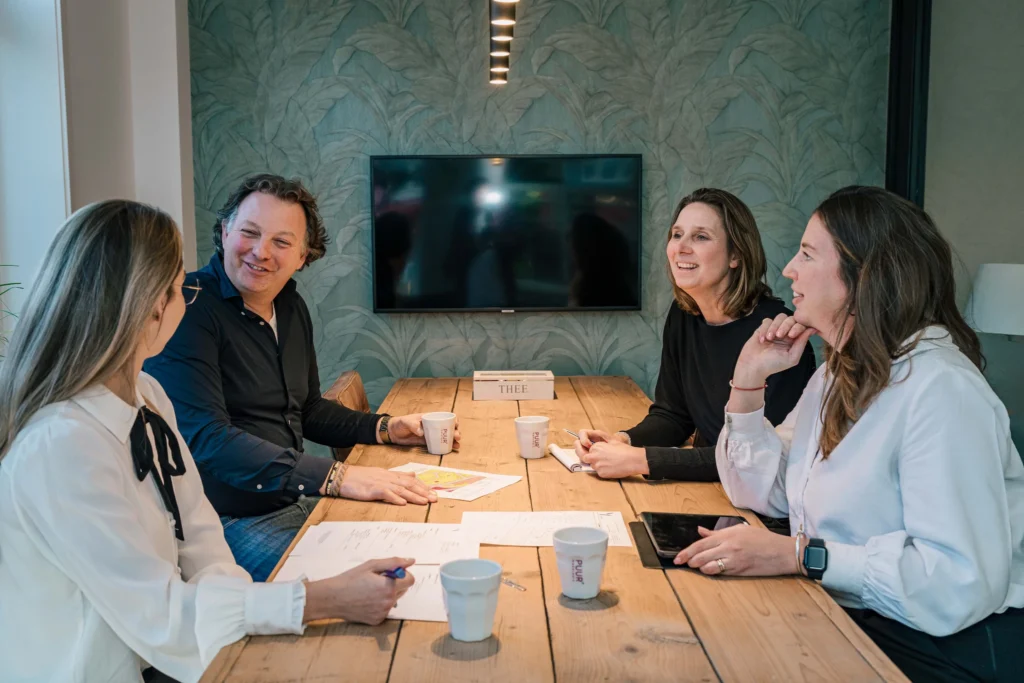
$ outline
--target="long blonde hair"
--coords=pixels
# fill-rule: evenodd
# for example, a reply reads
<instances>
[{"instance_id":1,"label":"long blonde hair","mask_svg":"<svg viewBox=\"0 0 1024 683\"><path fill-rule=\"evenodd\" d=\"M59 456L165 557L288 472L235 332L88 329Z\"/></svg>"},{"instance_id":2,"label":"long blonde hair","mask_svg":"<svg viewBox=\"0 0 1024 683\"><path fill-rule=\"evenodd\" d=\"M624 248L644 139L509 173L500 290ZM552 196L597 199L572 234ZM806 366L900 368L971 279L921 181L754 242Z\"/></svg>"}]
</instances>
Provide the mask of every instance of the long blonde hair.
<instances>
[{"instance_id":1,"label":"long blonde hair","mask_svg":"<svg viewBox=\"0 0 1024 683\"><path fill-rule=\"evenodd\" d=\"M10 341L6 358L0 365L0 461L31 417L45 406L71 398L84 389L130 371L143 331L161 297L173 293L172 285L182 265L182 240L173 219L157 208L126 200L108 200L82 207L67 220L51 243ZM132 387L136 378L127 377Z\"/></svg>"}]
</instances>

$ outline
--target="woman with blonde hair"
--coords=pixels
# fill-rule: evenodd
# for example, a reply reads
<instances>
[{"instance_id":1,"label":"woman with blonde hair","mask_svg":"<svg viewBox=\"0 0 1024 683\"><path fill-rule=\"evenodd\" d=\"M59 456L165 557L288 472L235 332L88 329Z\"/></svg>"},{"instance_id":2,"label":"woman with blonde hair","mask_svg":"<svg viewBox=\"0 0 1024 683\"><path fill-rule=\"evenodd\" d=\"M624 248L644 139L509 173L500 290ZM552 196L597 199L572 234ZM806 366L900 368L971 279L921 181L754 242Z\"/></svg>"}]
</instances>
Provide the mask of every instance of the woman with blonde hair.
<instances>
[{"instance_id":1,"label":"woman with blonde hair","mask_svg":"<svg viewBox=\"0 0 1024 683\"><path fill-rule=\"evenodd\" d=\"M709 574L752 576L803 574L818 581L909 678L916 681L1024 681L1024 465L1010 438L1008 413L982 374L983 360L978 338L957 311L952 251L926 212L882 188L855 186L836 191L820 205L806 227L799 251L783 272L793 283L795 313L764 322L746 343L737 361L725 425L716 446L723 488L735 505L775 516L788 515L794 538L784 538L750 526L701 532L704 537L675 558ZM793 365L814 333L826 343L825 362L810 382L793 412L776 428L764 420L764 384L769 377Z\"/></svg>"},{"instance_id":2,"label":"woman with blonde hair","mask_svg":"<svg viewBox=\"0 0 1024 683\"><path fill-rule=\"evenodd\" d=\"M0 653L4 681L148 681L155 669L182 682L198 680L219 649L247 634L301 633L308 620L336 618L379 624L414 579L388 579L383 572L413 564L401 558L371 561L324 581L257 584L232 559L219 519L204 495L190 452L176 429L172 405L158 383L141 371L143 361L159 352L180 321L186 305L200 295L196 284L184 282L181 236L170 217L154 208L130 201L114 200L88 205L69 218L49 248L0 369L0 596Z\"/></svg>"}]
</instances>

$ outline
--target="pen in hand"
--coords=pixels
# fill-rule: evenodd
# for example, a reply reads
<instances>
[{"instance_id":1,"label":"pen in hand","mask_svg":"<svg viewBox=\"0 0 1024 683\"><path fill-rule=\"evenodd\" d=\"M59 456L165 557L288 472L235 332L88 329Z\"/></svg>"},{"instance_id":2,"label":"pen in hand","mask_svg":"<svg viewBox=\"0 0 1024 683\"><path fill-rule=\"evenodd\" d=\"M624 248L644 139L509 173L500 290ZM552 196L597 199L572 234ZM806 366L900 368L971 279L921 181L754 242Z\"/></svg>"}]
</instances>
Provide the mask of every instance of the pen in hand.
<instances>
[{"instance_id":1,"label":"pen in hand","mask_svg":"<svg viewBox=\"0 0 1024 683\"><path fill-rule=\"evenodd\" d=\"M383 572L381 575L393 579L403 579L406 577L406 573L405 569L401 567L397 567L397 568Z\"/></svg>"},{"instance_id":2,"label":"pen in hand","mask_svg":"<svg viewBox=\"0 0 1024 683\"><path fill-rule=\"evenodd\" d=\"M596 434L592 434L590 438L592 442L602 442L606 440ZM568 429L563 429L565 432L579 440L582 438L578 434Z\"/></svg>"}]
</instances>

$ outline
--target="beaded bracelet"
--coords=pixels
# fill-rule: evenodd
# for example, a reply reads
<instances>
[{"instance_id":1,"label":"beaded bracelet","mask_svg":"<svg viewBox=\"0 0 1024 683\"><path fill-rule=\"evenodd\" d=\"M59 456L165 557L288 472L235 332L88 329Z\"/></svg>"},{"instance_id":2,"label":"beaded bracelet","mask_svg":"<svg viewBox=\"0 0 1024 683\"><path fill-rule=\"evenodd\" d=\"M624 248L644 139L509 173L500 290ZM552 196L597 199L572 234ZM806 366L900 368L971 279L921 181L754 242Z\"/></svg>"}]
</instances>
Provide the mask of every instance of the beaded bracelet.
<instances>
[{"instance_id":1,"label":"beaded bracelet","mask_svg":"<svg viewBox=\"0 0 1024 683\"><path fill-rule=\"evenodd\" d=\"M328 496L335 497L339 497L342 482L348 467L347 463L337 462L332 469L336 474L328 484L327 489Z\"/></svg>"},{"instance_id":2,"label":"beaded bracelet","mask_svg":"<svg viewBox=\"0 0 1024 683\"><path fill-rule=\"evenodd\" d=\"M343 463L339 461L334 463L329 471L324 488L325 495L330 496L334 496L333 492L339 469L343 464Z\"/></svg>"}]
</instances>

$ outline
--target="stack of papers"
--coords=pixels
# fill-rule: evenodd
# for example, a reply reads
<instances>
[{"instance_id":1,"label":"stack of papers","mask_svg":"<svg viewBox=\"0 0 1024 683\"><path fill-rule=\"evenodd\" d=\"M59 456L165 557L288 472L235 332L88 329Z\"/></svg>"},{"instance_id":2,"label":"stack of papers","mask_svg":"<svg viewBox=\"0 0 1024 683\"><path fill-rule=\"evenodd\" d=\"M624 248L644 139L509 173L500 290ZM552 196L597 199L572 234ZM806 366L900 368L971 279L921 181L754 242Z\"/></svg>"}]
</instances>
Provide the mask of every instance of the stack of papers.
<instances>
[{"instance_id":1,"label":"stack of papers","mask_svg":"<svg viewBox=\"0 0 1024 683\"><path fill-rule=\"evenodd\" d=\"M389 618L446 622L438 565L451 560L479 557L479 544L461 525L388 522L324 522L309 528L291 553L274 580L287 581L302 579L314 581L337 575L371 559L394 557L414 558L418 562L409 570L417 578L413 586L389 613Z\"/></svg>"},{"instance_id":2,"label":"stack of papers","mask_svg":"<svg viewBox=\"0 0 1024 683\"><path fill-rule=\"evenodd\" d=\"M325 522L309 527L294 548L276 576L275 581L322 580L347 571L369 560L391 557L414 558L417 562L409 569L417 581L389 613L388 618L443 622L447 620L440 577L440 565L453 560L479 557L480 544L519 546L553 546L553 532L566 527L583 526L602 528L609 533L609 546L631 547L632 543L620 512L557 511L553 512L464 512L461 524L442 524L387 522ZM393 470L411 472L441 497L470 501L520 481L522 477L409 463ZM573 471L584 471L573 451L551 446L551 452Z\"/></svg>"}]
</instances>

